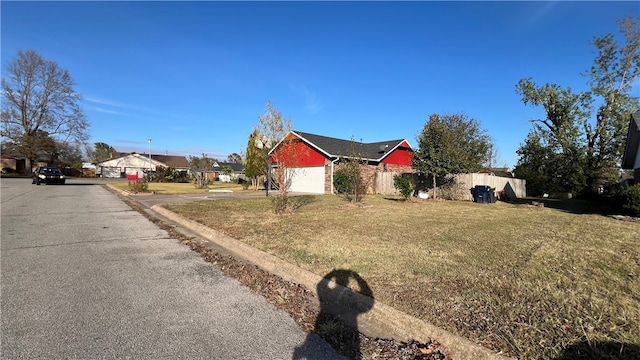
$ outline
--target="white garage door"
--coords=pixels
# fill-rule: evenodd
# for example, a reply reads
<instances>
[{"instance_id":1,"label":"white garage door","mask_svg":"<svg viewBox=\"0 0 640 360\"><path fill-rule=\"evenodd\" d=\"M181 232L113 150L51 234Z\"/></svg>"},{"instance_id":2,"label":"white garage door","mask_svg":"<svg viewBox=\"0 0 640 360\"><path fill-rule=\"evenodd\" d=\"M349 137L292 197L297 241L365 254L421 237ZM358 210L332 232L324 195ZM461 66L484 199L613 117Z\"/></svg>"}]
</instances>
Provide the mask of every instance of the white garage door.
<instances>
[{"instance_id":1,"label":"white garage door","mask_svg":"<svg viewBox=\"0 0 640 360\"><path fill-rule=\"evenodd\" d=\"M323 165L318 167L311 167L297 168L293 169L294 173L289 191L294 192L299 192L320 194L324 194L325 190L325 169Z\"/></svg>"},{"instance_id":2,"label":"white garage door","mask_svg":"<svg viewBox=\"0 0 640 360\"><path fill-rule=\"evenodd\" d=\"M119 167L101 167L102 175L103 178L120 178L121 176L121 168Z\"/></svg>"}]
</instances>

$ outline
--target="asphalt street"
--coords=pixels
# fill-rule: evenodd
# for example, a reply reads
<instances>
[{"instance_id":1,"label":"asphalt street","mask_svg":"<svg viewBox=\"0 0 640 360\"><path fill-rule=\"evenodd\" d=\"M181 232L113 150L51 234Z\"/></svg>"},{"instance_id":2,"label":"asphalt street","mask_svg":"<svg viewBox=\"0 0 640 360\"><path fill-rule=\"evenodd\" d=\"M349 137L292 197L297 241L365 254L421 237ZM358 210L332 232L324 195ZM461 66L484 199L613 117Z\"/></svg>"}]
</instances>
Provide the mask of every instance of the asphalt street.
<instances>
[{"instance_id":1,"label":"asphalt street","mask_svg":"<svg viewBox=\"0 0 640 360\"><path fill-rule=\"evenodd\" d=\"M32 185L29 179L4 179L0 179L1 218L0 277L1 359L96 359L100 358L191 359L332 359L341 358L320 338L303 333L287 314L272 307L266 301L224 274L125 204L97 182L69 180L66 185Z\"/></svg>"}]
</instances>

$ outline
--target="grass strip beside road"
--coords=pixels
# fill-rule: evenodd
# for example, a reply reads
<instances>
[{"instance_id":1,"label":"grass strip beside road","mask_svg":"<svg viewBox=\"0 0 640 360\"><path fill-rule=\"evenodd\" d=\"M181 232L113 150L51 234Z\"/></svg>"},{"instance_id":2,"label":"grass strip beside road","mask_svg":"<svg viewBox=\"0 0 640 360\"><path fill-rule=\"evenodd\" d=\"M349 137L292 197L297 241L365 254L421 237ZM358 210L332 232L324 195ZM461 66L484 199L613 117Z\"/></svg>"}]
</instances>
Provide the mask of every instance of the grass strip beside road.
<instances>
[{"instance_id":1,"label":"grass strip beside road","mask_svg":"<svg viewBox=\"0 0 640 360\"><path fill-rule=\"evenodd\" d=\"M419 201L406 203L377 196L367 196L364 206L351 206L335 195L307 197L305 205L292 215L273 215L269 199L226 200L168 205L169 209L322 276L337 268L357 271L369 285L376 299L412 315L490 348L523 358L555 358L568 351L590 351L597 359L607 344L640 344L640 245L640 224L616 220L601 215L575 214L554 209L502 203L478 204L469 202ZM625 349L630 358L639 355L638 346Z\"/></svg>"},{"instance_id":2,"label":"grass strip beside road","mask_svg":"<svg viewBox=\"0 0 640 360\"><path fill-rule=\"evenodd\" d=\"M251 190L244 190L241 185L233 183L218 182L208 185L208 188L204 189L197 189L193 183L167 183L149 182L148 191L152 191L158 194L189 194L206 193L210 190L218 191L227 190L235 192L247 192ZM111 185L122 191L130 191L129 182L118 182Z\"/></svg>"}]
</instances>

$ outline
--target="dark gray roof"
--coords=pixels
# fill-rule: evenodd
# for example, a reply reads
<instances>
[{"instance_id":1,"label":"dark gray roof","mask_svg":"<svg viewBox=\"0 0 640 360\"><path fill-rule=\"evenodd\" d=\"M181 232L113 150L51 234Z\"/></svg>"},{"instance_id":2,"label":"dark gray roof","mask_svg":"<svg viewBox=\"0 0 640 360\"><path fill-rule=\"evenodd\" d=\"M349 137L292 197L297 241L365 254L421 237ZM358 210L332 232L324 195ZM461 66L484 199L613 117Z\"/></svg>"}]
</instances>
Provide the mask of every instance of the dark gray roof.
<instances>
[{"instance_id":1,"label":"dark gray roof","mask_svg":"<svg viewBox=\"0 0 640 360\"><path fill-rule=\"evenodd\" d=\"M236 173L243 173L245 170L245 168L243 164L242 163L222 162L218 162L218 164L222 169L224 166L228 166Z\"/></svg>"},{"instance_id":2,"label":"dark gray roof","mask_svg":"<svg viewBox=\"0 0 640 360\"><path fill-rule=\"evenodd\" d=\"M156 155L152 154L151 156L152 160L155 160L163 163L170 167L174 168L187 169L190 167L190 163L185 156L161 155Z\"/></svg>"},{"instance_id":3,"label":"dark gray roof","mask_svg":"<svg viewBox=\"0 0 640 360\"><path fill-rule=\"evenodd\" d=\"M631 115L627 136L625 149L622 161L622 169L632 169L636 161L636 157L638 153L638 149L640 146L640 112L636 112Z\"/></svg>"},{"instance_id":4,"label":"dark gray roof","mask_svg":"<svg viewBox=\"0 0 640 360\"><path fill-rule=\"evenodd\" d=\"M400 145L406 139L400 139L376 142L372 143L363 143L356 140L352 146L352 141L312 134L293 130L293 132L302 138L311 145L329 157L335 158L340 157L347 157L354 152L364 159L375 160L380 160L384 157L391 151Z\"/></svg>"}]
</instances>

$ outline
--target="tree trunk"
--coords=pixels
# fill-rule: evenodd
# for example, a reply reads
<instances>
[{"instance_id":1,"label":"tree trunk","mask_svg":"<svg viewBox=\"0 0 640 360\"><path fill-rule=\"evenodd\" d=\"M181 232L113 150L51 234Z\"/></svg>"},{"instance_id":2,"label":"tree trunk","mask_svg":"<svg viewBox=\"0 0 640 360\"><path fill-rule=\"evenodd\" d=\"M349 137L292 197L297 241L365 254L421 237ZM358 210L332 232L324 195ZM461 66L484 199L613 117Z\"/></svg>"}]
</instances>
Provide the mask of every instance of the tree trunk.
<instances>
[{"instance_id":1,"label":"tree trunk","mask_svg":"<svg viewBox=\"0 0 640 360\"><path fill-rule=\"evenodd\" d=\"M30 158L26 157L25 158L25 168L24 170L25 174L31 174L32 170L32 162Z\"/></svg>"},{"instance_id":2,"label":"tree trunk","mask_svg":"<svg viewBox=\"0 0 640 360\"><path fill-rule=\"evenodd\" d=\"M437 189L436 182L436 176L435 174L431 175L433 176L433 199L436 199L436 187Z\"/></svg>"}]
</instances>

